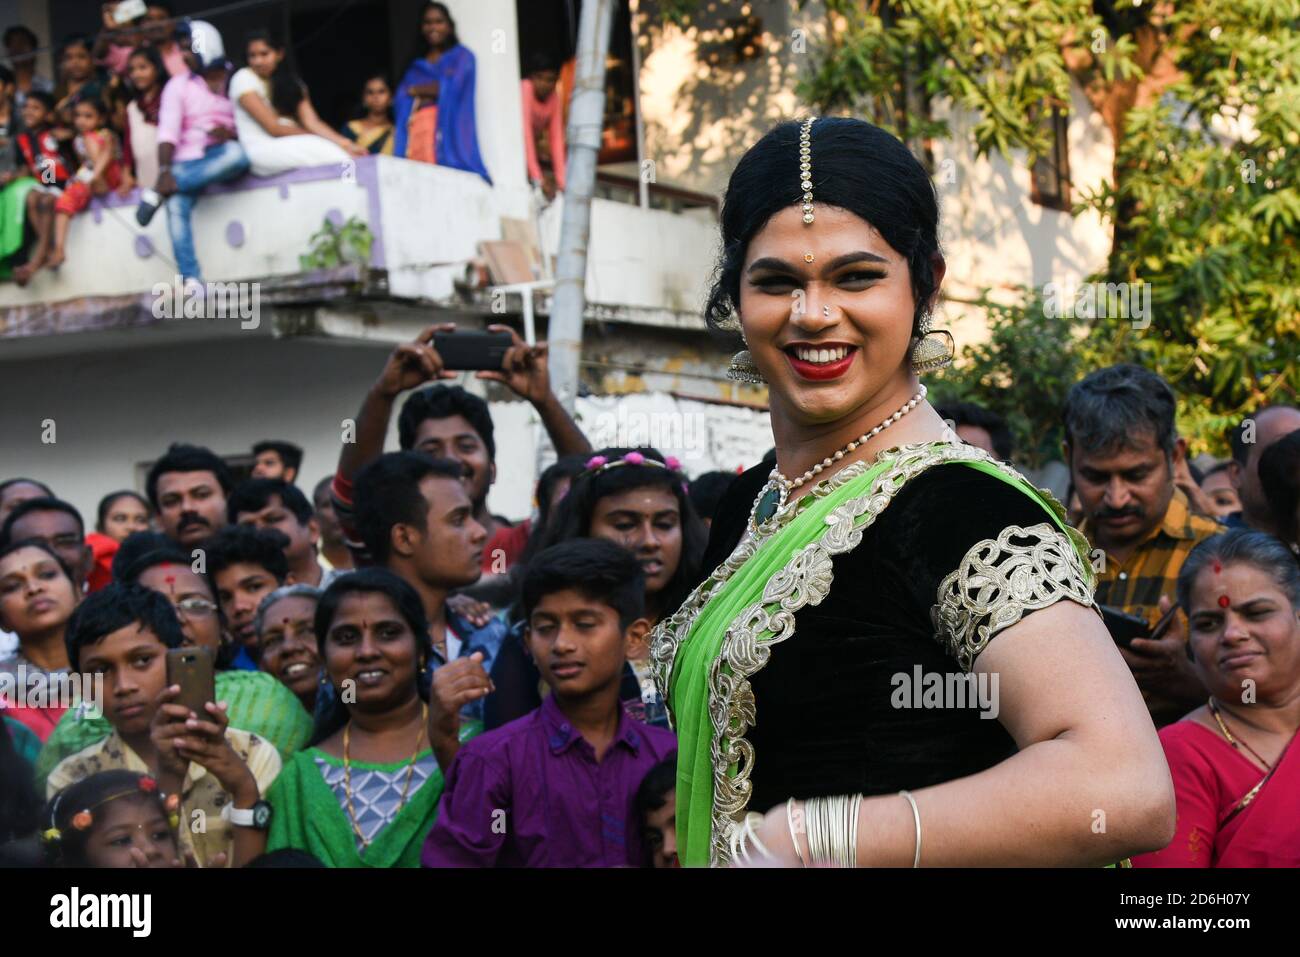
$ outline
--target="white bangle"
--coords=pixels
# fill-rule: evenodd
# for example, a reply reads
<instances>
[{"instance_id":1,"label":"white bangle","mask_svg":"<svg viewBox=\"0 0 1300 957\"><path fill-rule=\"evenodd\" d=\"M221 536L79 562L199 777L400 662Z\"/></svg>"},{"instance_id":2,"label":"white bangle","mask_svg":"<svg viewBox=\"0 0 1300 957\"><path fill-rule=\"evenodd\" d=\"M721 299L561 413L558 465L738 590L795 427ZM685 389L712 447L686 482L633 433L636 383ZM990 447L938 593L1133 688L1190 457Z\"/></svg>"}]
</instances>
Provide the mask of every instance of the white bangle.
<instances>
[{"instance_id":1,"label":"white bangle","mask_svg":"<svg viewBox=\"0 0 1300 957\"><path fill-rule=\"evenodd\" d=\"M897 793L907 800L911 807L913 813L915 825L915 851L913 865L914 869L919 867L921 852L921 841L922 837L921 824L919 809L915 800L911 793L905 789Z\"/></svg>"},{"instance_id":2,"label":"white bangle","mask_svg":"<svg viewBox=\"0 0 1300 957\"><path fill-rule=\"evenodd\" d=\"M808 867L807 862L800 851L796 831L793 820L793 812L794 798L790 797L787 801L786 809L787 813L787 821L793 846L796 856L799 860L802 867Z\"/></svg>"}]
</instances>

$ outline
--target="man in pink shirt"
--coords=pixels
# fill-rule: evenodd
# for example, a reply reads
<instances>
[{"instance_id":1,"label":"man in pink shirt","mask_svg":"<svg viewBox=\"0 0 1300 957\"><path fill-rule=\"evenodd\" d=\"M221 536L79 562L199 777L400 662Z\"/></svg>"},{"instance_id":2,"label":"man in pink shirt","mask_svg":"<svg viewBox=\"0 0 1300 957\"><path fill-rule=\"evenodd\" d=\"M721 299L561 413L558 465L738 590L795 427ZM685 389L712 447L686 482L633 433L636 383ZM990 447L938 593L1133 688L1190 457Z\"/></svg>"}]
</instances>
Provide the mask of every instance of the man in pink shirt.
<instances>
[{"instance_id":1,"label":"man in pink shirt","mask_svg":"<svg viewBox=\"0 0 1300 957\"><path fill-rule=\"evenodd\" d=\"M249 160L236 138L232 103L224 94L229 62L220 56L206 56L200 76L198 54L187 53L193 71L170 78L162 91L158 129L159 178L154 191L146 192L136 215L141 225L147 225L162 199L166 197L169 230L177 266L187 285L202 282L192 236L192 210L202 190L209 185L237 178L249 169Z\"/></svg>"},{"instance_id":2,"label":"man in pink shirt","mask_svg":"<svg viewBox=\"0 0 1300 957\"><path fill-rule=\"evenodd\" d=\"M529 64L529 71L521 86L525 131L526 161L530 182L541 186L547 199L553 199L557 189L563 191L565 183L566 146L563 125L563 107L562 98L557 88L559 72L542 58L534 58ZM545 134L545 150L539 149Z\"/></svg>"}]
</instances>

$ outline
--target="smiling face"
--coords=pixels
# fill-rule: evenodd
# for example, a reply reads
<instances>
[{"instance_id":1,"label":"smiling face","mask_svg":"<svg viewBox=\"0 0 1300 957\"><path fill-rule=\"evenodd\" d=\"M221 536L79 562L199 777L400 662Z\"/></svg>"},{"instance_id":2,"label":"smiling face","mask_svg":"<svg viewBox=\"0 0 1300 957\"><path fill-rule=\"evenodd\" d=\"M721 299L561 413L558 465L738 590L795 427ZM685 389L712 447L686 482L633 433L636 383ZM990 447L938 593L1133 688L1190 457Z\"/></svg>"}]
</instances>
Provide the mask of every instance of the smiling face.
<instances>
[{"instance_id":1,"label":"smiling face","mask_svg":"<svg viewBox=\"0 0 1300 957\"><path fill-rule=\"evenodd\" d=\"M259 638L260 646L259 668L283 683L300 698L314 699L321 666L314 626L314 616L318 602L306 596L290 596L279 600L268 608L263 618L263 627Z\"/></svg>"},{"instance_id":2,"label":"smiling face","mask_svg":"<svg viewBox=\"0 0 1300 957\"><path fill-rule=\"evenodd\" d=\"M79 601L79 591L55 560L41 548L25 547L15 550L0 560L0 628L16 633L21 638L49 633L65 625Z\"/></svg>"},{"instance_id":3,"label":"smiling face","mask_svg":"<svg viewBox=\"0 0 1300 957\"><path fill-rule=\"evenodd\" d=\"M591 536L615 542L632 552L639 561L646 576L646 595L654 595L661 591L675 576L680 563L683 543L681 513L677 497L661 486L645 486L599 498L593 510L589 530Z\"/></svg>"},{"instance_id":4,"label":"smiling face","mask_svg":"<svg viewBox=\"0 0 1300 957\"><path fill-rule=\"evenodd\" d=\"M807 426L831 423L847 418L882 395L898 390L911 377L906 365L915 308L908 264L869 223L846 210L816 205L815 224L804 224L800 207L789 207L776 214L750 241L741 275L739 313L749 350L768 383L773 411L791 422Z\"/></svg>"},{"instance_id":5,"label":"smiling face","mask_svg":"<svg viewBox=\"0 0 1300 957\"><path fill-rule=\"evenodd\" d=\"M145 570L137 579L139 584L168 598L176 611L183 633L188 641L197 646L209 648L215 653L222 647L221 622L216 603L206 577L195 573L189 565L160 564Z\"/></svg>"},{"instance_id":6,"label":"smiling face","mask_svg":"<svg viewBox=\"0 0 1300 957\"><path fill-rule=\"evenodd\" d=\"M1189 615L1189 634L1196 672L1214 696L1229 704L1241 704L1247 680L1253 682L1258 699L1266 701L1294 694L1300 682L1300 609L1294 608L1269 574L1247 562L1233 562L1204 568L1196 578Z\"/></svg>"},{"instance_id":7,"label":"smiling face","mask_svg":"<svg viewBox=\"0 0 1300 957\"><path fill-rule=\"evenodd\" d=\"M41 130L50 124L50 110L42 103L34 98L29 97L24 102L21 112L24 125L28 130Z\"/></svg>"},{"instance_id":8,"label":"smiling face","mask_svg":"<svg viewBox=\"0 0 1300 957\"><path fill-rule=\"evenodd\" d=\"M452 31L451 23L440 9L430 7L425 10L421 22L421 32L428 44L433 47L440 47L448 41Z\"/></svg>"},{"instance_id":9,"label":"smiling face","mask_svg":"<svg viewBox=\"0 0 1300 957\"><path fill-rule=\"evenodd\" d=\"M116 798L94 809L94 829L85 843L85 865L92 868L129 868L137 866L131 854L133 848L141 851L150 867L166 868L179 858L175 837L157 800L143 794Z\"/></svg>"},{"instance_id":10,"label":"smiling face","mask_svg":"<svg viewBox=\"0 0 1300 957\"><path fill-rule=\"evenodd\" d=\"M216 476L210 471L168 472L158 476L156 490L159 523L164 534L183 545L193 547L226 525L226 496Z\"/></svg>"},{"instance_id":11,"label":"smiling face","mask_svg":"<svg viewBox=\"0 0 1300 957\"><path fill-rule=\"evenodd\" d=\"M463 416L456 415L443 418L431 418L423 420L416 429L414 449L435 458L443 458L458 461L466 471L464 482L469 498L476 508L484 503L490 486L495 478L495 467L488 455L487 447L478 432Z\"/></svg>"},{"instance_id":12,"label":"smiling face","mask_svg":"<svg viewBox=\"0 0 1300 957\"><path fill-rule=\"evenodd\" d=\"M249 563L237 562L215 573L213 578L216 585L217 599L236 640L245 647L252 648L256 646L257 638L254 619L257 608L263 598L281 584L270 572L260 565Z\"/></svg>"},{"instance_id":13,"label":"smiling face","mask_svg":"<svg viewBox=\"0 0 1300 957\"><path fill-rule=\"evenodd\" d=\"M390 598L380 592L352 592L342 598L329 626L323 647L325 668L329 679L336 689L355 688L355 701L349 707L374 712L385 712L406 705L416 694L416 675L420 666L419 641Z\"/></svg>"},{"instance_id":14,"label":"smiling face","mask_svg":"<svg viewBox=\"0 0 1300 957\"><path fill-rule=\"evenodd\" d=\"M130 495L122 495L110 502L105 517L102 533L120 543L132 534L149 530L149 511L142 501Z\"/></svg>"},{"instance_id":15,"label":"smiling face","mask_svg":"<svg viewBox=\"0 0 1300 957\"><path fill-rule=\"evenodd\" d=\"M103 710L105 718L121 735L128 737L147 734L157 706L157 699L166 686L166 647L151 629L136 622L110 633L94 644L83 646L80 650L80 670L85 674L103 674L104 686Z\"/></svg>"},{"instance_id":16,"label":"smiling face","mask_svg":"<svg viewBox=\"0 0 1300 957\"><path fill-rule=\"evenodd\" d=\"M617 611L571 588L544 595L534 608L528 622L527 646L545 682L558 697L572 699L586 697L620 683L628 650L648 629L648 623L642 618L625 629L620 626Z\"/></svg>"}]
</instances>

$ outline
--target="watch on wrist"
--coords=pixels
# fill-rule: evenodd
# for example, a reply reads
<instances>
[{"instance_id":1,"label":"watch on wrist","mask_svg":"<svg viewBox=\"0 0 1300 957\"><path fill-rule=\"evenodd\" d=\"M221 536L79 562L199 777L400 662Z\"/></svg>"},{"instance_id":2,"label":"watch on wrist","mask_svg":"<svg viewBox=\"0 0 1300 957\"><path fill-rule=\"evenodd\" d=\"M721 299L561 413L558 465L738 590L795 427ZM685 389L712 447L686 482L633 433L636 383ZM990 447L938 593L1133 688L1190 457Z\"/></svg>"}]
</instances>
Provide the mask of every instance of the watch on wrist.
<instances>
[{"instance_id":1,"label":"watch on wrist","mask_svg":"<svg viewBox=\"0 0 1300 957\"><path fill-rule=\"evenodd\" d=\"M228 804L223 808L221 816L236 826L248 827L263 831L268 830L272 814L272 807L266 800L257 800L251 808L243 809L235 808L232 804Z\"/></svg>"}]
</instances>

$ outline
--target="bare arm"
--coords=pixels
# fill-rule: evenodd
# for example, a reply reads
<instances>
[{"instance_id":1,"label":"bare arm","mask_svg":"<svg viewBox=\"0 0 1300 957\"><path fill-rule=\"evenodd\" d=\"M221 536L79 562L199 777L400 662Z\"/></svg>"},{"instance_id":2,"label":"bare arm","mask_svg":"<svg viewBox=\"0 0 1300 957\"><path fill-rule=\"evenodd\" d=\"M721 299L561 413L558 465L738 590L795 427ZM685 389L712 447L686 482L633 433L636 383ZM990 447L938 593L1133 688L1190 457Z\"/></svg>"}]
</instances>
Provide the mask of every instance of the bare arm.
<instances>
[{"instance_id":1,"label":"bare arm","mask_svg":"<svg viewBox=\"0 0 1300 957\"><path fill-rule=\"evenodd\" d=\"M260 96L253 90L240 95L238 102L267 133L274 137L301 135L307 131L294 122L281 122L279 114Z\"/></svg>"},{"instance_id":2,"label":"bare arm","mask_svg":"<svg viewBox=\"0 0 1300 957\"><path fill-rule=\"evenodd\" d=\"M490 371L478 372L478 378L502 383L534 406L559 456L590 453L592 449L589 441L550 388L547 357L548 344L529 346L507 325L492 325L487 328L495 332L510 332L513 341L504 358L501 372Z\"/></svg>"},{"instance_id":3,"label":"bare arm","mask_svg":"<svg viewBox=\"0 0 1300 957\"><path fill-rule=\"evenodd\" d=\"M317 135L334 143L352 155L366 155L366 150L337 132L321 119L315 110L308 96L304 95L298 107L298 121L307 132Z\"/></svg>"},{"instance_id":4,"label":"bare arm","mask_svg":"<svg viewBox=\"0 0 1300 957\"><path fill-rule=\"evenodd\" d=\"M984 772L914 792L922 820L922 866L1082 866L1111 864L1130 855L1165 847L1174 832L1174 792L1164 755L1139 691L1097 615L1072 601L1060 601L1000 633L976 660L974 672L998 677L999 719L1021 748L1018 753ZM865 798L859 814L858 862L864 866L911 866L915 851L915 823L910 805L899 795ZM776 856L794 863L784 805L770 811L761 833L779 846Z\"/></svg>"}]
</instances>

